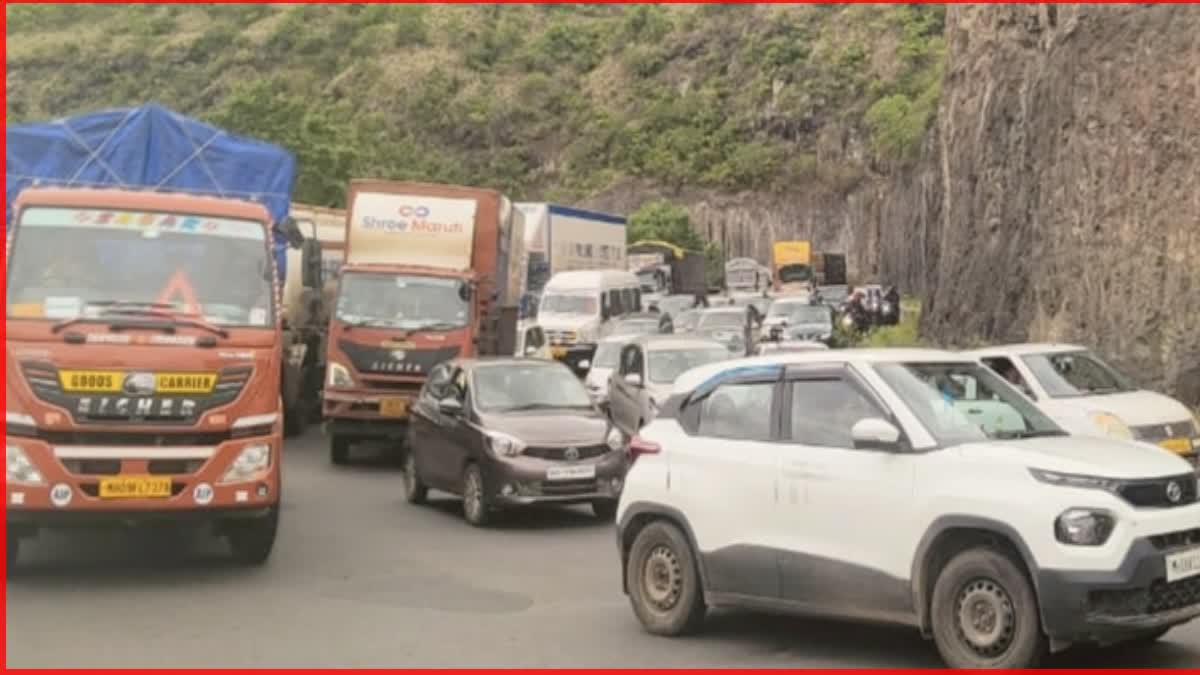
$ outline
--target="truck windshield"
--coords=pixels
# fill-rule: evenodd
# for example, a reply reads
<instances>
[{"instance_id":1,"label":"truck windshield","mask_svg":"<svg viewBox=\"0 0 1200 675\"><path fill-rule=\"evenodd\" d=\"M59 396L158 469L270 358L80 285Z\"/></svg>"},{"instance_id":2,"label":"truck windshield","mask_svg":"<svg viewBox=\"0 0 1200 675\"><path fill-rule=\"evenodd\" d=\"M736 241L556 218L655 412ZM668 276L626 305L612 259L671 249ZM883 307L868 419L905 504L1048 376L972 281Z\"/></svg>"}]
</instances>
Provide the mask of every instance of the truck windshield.
<instances>
[{"instance_id":1,"label":"truck windshield","mask_svg":"<svg viewBox=\"0 0 1200 675\"><path fill-rule=\"evenodd\" d=\"M265 223L194 215L88 209L31 207L22 211L15 233L7 284L8 317L42 319L103 318L106 310L118 306L154 306L197 315L214 325L264 327L274 326L272 279Z\"/></svg>"},{"instance_id":2,"label":"truck windshield","mask_svg":"<svg viewBox=\"0 0 1200 675\"><path fill-rule=\"evenodd\" d=\"M545 294L538 310L543 313L595 315L599 312L597 299L594 295L572 294Z\"/></svg>"},{"instance_id":3,"label":"truck windshield","mask_svg":"<svg viewBox=\"0 0 1200 675\"><path fill-rule=\"evenodd\" d=\"M793 264L782 266L778 271L778 278L781 283L785 283L806 282L812 279L812 270L810 266L803 264Z\"/></svg>"},{"instance_id":4,"label":"truck windshield","mask_svg":"<svg viewBox=\"0 0 1200 675\"><path fill-rule=\"evenodd\" d=\"M466 326L469 318L469 305L460 293L461 281L457 279L380 273L348 272L342 276L336 308L336 318L351 325L387 327L408 330L447 330Z\"/></svg>"}]
</instances>

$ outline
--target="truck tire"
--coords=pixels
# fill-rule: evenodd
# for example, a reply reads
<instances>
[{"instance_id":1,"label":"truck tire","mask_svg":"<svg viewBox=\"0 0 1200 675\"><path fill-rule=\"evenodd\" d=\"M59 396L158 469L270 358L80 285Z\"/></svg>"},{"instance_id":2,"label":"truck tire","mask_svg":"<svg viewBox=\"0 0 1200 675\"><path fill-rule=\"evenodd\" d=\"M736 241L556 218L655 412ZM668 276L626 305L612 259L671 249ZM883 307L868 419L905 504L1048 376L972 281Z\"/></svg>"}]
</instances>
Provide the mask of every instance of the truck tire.
<instances>
[{"instance_id":1,"label":"truck tire","mask_svg":"<svg viewBox=\"0 0 1200 675\"><path fill-rule=\"evenodd\" d=\"M961 552L950 560L934 582L931 612L934 641L946 664L952 668L999 668L1014 669L1035 668L1048 650L1048 641L1042 629L1036 593L1022 565L1009 554L991 547L979 547Z\"/></svg>"},{"instance_id":2,"label":"truck tire","mask_svg":"<svg viewBox=\"0 0 1200 675\"><path fill-rule=\"evenodd\" d=\"M349 461L350 439L336 434L330 434L330 461L335 465L346 465Z\"/></svg>"},{"instance_id":3,"label":"truck tire","mask_svg":"<svg viewBox=\"0 0 1200 675\"><path fill-rule=\"evenodd\" d=\"M227 536L234 558L243 565L256 566L264 564L270 556L276 536L279 517L279 505L270 508L268 515L247 521L230 523L227 530Z\"/></svg>"}]
</instances>

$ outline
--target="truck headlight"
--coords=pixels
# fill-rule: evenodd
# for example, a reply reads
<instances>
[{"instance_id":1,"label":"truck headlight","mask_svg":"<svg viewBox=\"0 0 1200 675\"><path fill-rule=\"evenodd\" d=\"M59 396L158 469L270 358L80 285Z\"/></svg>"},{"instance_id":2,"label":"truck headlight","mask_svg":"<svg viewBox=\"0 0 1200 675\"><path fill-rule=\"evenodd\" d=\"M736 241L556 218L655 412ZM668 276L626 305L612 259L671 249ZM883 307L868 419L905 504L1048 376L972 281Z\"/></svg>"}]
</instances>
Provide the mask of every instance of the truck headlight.
<instances>
[{"instance_id":1,"label":"truck headlight","mask_svg":"<svg viewBox=\"0 0 1200 675\"><path fill-rule=\"evenodd\" d=\"M352 377L348 368L336 362L329 362L327 370L327 386L332 387L351 387L355 385Z\"/></svg>"},{"instance_id":2,"label":"truck headlight","mask_svg":"<svg viewBox=\"0 0 1200 675\"><path fill-rule=\"evenodd\" d=\"M498 432L486 432L487 441L492 452L501 457L514 457L522 453L526 446L522 441L512 436Z\"/></svg>"},{"instance_id":3,"label":"truck headlight","mask_svg":"<svg viewBox=\"0 0 1200 675\"><path fill-rule=\"evenodd\" d=\"M1093 423L1111 437L1122 440L1134 440L1134 436L1130 428L1114 414L1103 412L1093 412L1089 416Z\"/></svg>"},{"instance_id":4,"label":"truck headlight","mask_svg":"<svg viewBox=\"0 0 1200 675\"><path fill-rule=\"evenodd\" d=\"M1081 546L1101 546L1106 542L1114 530L1115 520L1109 512L1095 509L1075 508L1065 512L1058 517L1055 523L1055 533L1058 541L1065 544Z\"/></svg>"},{"instance_id":5,"label":"truck headlight","mask_svg":"<svg viewBox=\"0 0 1200 675\"><path fill-rule=\"evenodd\" d=\"M21 447L6 443L6 482L28 485L42 485L43 477L29 459Z\"/></svg>"},{"instance_id":6,"label":"truck headlight","mask_svg":"<svg viewBox=\"0 0 1200 675\"><path fill-rule=\"evenodd\" d=\"M244 447L220 480L219 483L226 483L246 481L270 467L271 455L269 444L255 444Z\"/></svg>"}]
</instances>

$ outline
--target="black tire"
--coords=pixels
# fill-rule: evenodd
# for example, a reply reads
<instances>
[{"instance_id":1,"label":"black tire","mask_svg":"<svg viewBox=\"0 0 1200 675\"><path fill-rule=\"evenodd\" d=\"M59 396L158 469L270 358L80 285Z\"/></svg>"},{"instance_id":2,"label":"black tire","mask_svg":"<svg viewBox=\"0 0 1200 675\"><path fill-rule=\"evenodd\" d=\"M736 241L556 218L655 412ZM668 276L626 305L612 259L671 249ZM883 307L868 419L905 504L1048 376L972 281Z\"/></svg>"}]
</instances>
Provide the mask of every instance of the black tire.
<instances>
[{"instance_id":1,"label":"black tire","mask_svg":"<svg viewBox=\"0 0 1200 675\"><path fill-rule=\"evenodd\" d=\"M934 583L931 612L934 641L945 663L952 668L1001 668L1012 669L1037 667L1047 652L1048 641L1042 630L1036 594L1021 564L1004 552L991 548L975 548L959 553L949 561Z\"/></svg>"},{"instance_id":2,"label":"black tire","mask_svg":"<svg viewBox=\"0 0 1200 675\"><path fill-rule=\"evenodd\" d=\"M20 538L10 533L6 533L6 572L11 574L19 558L20 548Z\"/></svg>"},{"instance_id":3,"label":"black tire","mask_svg":"<svg viewBox=\"0 0 1200 675\"><path fill-rule=\"evenodd\" d=\"M659 520L649 524L639 532L631 548L626 573L626 582L633 611L647 631L658 635L676 636L695 632L702 626L706 611L698 565L688 540L680 529L671 523Z\"/></svg>"},{"instance_id":4,"label":"black tire","mask_svg":"<svg viewBox=\"0 0 1200 675\"><path fill-rule=\"evenodd\" d=\"M330 460L335 465L343 465L348 464L349 460L350 440L342 436L330 434Z\"/></svg>"},{"instance_id":5,"label":"black tire","mask_svg":"<svg viewBox=\"0 0 1200 675\"><path fill-rule=\"evenodd\" d=\"M1146 634L1138 636L1128 641L1120 644L1126 646L1134 648L1148 648L1154 646L1171 630L1171 626L1167 628L1162 628Z\"/></svg>"},{"instance_id":6,"label":"black tire","mask_svg":"<svg viewBox=\"0 0 1200 675\"><path fill-rule=\"evenodd\" d=\"M277 533L279 517L279 506L270 508L268 515L248 521L237 521L230 524L226 533L234 558L243 565L256 566L264 564L270 556Z\"/></svg>"},{"instance_id":7,"label":"black tire","mask_svg":"<svg viewBox=\"0 0 1200 675\"><path fill-rule=\"evenodd\" d=\"M410 446L404 457L404 476L405 498L408 503L418 505L425 504L427 500L428 486L421 480L415 457L415 450Z\"/></svg>"},{"instance_id":8,"label":"black tire","mask_svg":"<svg viewBox=\"0 0 1200 675\"><path fill-rule=\"evenodd\" d=\"M472 463L467 465L463 472L462 482L463 514L466 521L474 527L484 527L490 524L493 515L490 500L486 490L482 472L477 464Z\"/></svg>"},{"instance_id":9,"label":"black tire","mask_svg":"<svg viewBox=\"0 0 1200 675\"><path fill-rule=\"evenodd\" d=\"M591 504L592 511L597 518L604 521L613 522L615 518L618 507L618 501L610 499L603 499L601 500L594 500Z\"/></svg>"}]
</instances>

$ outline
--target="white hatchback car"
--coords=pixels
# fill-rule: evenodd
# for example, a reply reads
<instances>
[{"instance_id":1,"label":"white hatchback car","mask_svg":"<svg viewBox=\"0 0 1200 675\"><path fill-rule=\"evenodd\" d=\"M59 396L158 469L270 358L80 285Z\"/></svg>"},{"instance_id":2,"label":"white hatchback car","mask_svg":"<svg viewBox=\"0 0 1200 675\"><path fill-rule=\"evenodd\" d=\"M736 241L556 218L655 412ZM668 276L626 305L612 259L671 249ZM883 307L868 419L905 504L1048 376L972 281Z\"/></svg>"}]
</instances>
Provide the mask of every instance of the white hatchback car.
<instances>
[{"instance_id":1,"label":"white hatchback car","mask_svg":"<svg viewBox=\"0 0 1200 675\"><path fill-rule=\"evenodd\" d=\"M1196 465L1200 446L1200 421L1179 401L1155 392L1139 389L1131 380L1084 347L1059 344L1023 344L993 347L967 352L1017 385L1039 408L1059 425L1072 434L1135 440L1155 444L1183 456Z\"/></svg>"},{"instance_id":2,"label":"white hatchback car","mask_svg":"<svg viewBox=\"0 0 1200 675\"><path fill-rule=\"evenodd\" d=\"M1200 615L1200 505L1196 473L1183 459L1144 444L1069 436L1016 390L979 362L952 353L917 350L834 350L753 358L699 367L682 375L656 418L630 441L631 465L616 517L624 586L636 615L650 632L674 635L699 627L708 606L729 606L894 622L915 626L934 641L948 666L1029 668L1045 653L1079 643L1148 642ZM988 416L974 415L981 401L988 402Z\"/></svg>"}]
</instances>

